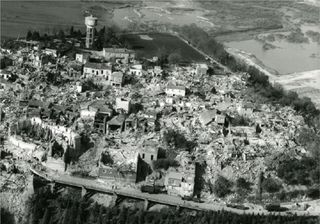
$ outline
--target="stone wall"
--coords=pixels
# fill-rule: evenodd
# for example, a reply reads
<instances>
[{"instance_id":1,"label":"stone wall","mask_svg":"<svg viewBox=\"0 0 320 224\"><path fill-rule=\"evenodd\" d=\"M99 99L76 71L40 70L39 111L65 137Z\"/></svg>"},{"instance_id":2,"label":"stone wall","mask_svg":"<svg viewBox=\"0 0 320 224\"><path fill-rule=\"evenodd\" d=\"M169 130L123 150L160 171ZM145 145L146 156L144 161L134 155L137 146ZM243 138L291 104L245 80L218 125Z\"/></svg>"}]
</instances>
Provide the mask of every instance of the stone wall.
<instances>
[{"instance_id":1,"label":"stone wall","mask_svg":"<svg viewBox=\"0 0 320 224\"><path fill-rule=\"evenodd\" d=\"M8 141L9 139L9 142L16 146L20 148L22 148L30 152L30 155L34 149L38 146L37 145L33 143L29 143L22 141L24 140L19 139L14 136L9 136Z\"/></svg>"}]
</instances>

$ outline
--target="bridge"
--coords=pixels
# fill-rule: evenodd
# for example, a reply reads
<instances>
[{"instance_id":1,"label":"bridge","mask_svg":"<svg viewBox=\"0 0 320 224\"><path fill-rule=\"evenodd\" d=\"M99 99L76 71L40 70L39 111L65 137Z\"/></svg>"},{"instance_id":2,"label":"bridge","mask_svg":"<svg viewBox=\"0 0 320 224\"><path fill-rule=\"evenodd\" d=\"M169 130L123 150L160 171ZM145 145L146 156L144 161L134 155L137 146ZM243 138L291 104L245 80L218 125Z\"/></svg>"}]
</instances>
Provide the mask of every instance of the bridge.
<instances>
[{"instance_id":1,"label":"bridge","mask_svg":"<svg viewBox=\"0 0 320 224\"><path fill-rule=\"evenodd\" d=\"M113 196L116 204L120 203L122 201L127 198L135 199L137 200L144 201L144 209L147 210L152 206L156 204L160 204L172 206L176 207L177 209L184 208L193 210L204 211L226 211L234 213L241 215L243 214L268 215L272 214L275 215L279 215L283 216L292 215L292 212L269 212L265 210L261 210L252 208L245 210L237 209L228 207L223 204L215 202L211 203L198 203L193 201L189 201L183 200L177 196L173 196L165 194L152 194L144 193L139 190L131 188L112 189L105 184L100 182L95 179L90 179L73 176L66 175L62 174L50 174L46 172L39 171L31 167L30 170L33 174L42 178L49 182L51 185L52 189L56 188L59 186L67 186L76 188L81 189L81 193L82 197L90 197L96 193L108 194ZM318 214L311 214L305 211L294 211L294 215L295 214L299 216L314 215L320 215Z\"/></svg>"}]
</instances>

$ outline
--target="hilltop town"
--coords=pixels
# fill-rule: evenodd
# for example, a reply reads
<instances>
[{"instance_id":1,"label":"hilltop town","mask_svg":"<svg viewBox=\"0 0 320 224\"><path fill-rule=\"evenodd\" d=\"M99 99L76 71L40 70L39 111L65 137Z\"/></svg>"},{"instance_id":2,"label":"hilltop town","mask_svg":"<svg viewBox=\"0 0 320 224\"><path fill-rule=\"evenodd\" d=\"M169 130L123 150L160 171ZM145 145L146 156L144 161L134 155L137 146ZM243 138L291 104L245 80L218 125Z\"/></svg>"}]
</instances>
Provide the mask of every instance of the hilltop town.
<instances>
[{"instance_id":1,"label":"hilltop town","mask_svg":"<svg viewBox=\"0 0 320 224\"><path fill-rule=\"evenodd\" d=\"M78 34L71 36L60 33L59 37L35 40L36 33L30 34L28 39L13 41L13 45L1 47L0 99L1 163L1 192L11 192L18 189L24 189L30 167L49 176L73 176L98 182L107 188L114 189L132 188L147 193L166 194L199 203L209 203L218 202L228 207L245 210L249 209L261 211L269 210L263 205L272 204L274 208L269 211L303 211L314 215L319 206L311 200L319 198L319 165L307 139L314 130L307 125L304 115L291 106L274 103L256 91L251 75L246 72L231 72L212 59L207 58L201 62L183 62L184 54L156 55L148 59L121 43L121 37L113 42L120 42L98 49L94 47L96 39L94 28L97 19L91 16L86 19L87 31L85 40ZM3 194L10 200L13 194ZM148 38L147 34L141 34L142 38Z\"/></svg>"}]
</instances>

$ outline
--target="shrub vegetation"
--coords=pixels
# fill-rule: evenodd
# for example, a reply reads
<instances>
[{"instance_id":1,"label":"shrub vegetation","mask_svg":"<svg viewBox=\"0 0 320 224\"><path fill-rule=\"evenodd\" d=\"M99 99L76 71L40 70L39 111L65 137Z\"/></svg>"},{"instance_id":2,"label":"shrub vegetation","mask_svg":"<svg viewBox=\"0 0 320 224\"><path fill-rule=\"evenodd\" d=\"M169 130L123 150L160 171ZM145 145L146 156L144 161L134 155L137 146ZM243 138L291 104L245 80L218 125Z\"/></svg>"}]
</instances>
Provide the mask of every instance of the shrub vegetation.
<instances>
[{"instance_id":1,"label":"shrub vegetation","mask_svg":"<svg viewBox=\"0 0 320 224\"><path fill-rule=\"evenodd\" d=\"M214 212L202 211L193 212L173 209L163 209L160 211L145 211L141 209L134 208L129 208L125 206L113 207L105 207L90 200L81 199L80 192L74 191L63 195L53 194L49 191L40 190L33 197L29 199L27 211L26 223L39 224L44 224L48 223L56 224L60 223L75 224L106 224L110 223L131 224L175 224L179 223L190 224L237 224L241 223L250 224L264 223L281 224L294 224L303 223L314 224L319 222L319 217L311 217L300 216L258 215L246 214L240 215L223 211ZM10 214L2 212L0 218L10 217Z\"/></svg>"}]
</instances>

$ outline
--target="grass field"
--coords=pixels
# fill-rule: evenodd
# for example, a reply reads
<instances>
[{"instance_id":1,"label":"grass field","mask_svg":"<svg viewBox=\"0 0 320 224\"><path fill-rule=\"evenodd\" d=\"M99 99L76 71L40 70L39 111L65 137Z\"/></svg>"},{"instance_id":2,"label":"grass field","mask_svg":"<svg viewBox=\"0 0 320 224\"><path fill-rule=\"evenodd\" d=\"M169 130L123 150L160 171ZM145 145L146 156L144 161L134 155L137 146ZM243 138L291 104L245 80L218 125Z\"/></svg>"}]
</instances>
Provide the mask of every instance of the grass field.
<instances>
[{"instance_id":1,"label":"grass field","mask_svg":"<svg viewBox=\"0 0 320 224\"><path fill-rule=\"evenodd\" d=\"M153 21L155 24L167 21L174 25L184 25L184 23L194 23L207 30L214 35L223 35L231 36L235 33L241 32L241 38L245 38L245 34L252 35L252 32L261 32L269 30L278 29L282 27L287 28L292 26L292 21L311 22L318 23L319 19L319 8L304 4L297 4L298 0L284 1L268 1L254 0L250 1L238 0L217 0L213 1L201 0L172 0L168 1L132 0L106 0L102 1L60 0L35 0L31 1L27 0L1 0L1 36L6 36L15 37L19 35L25 35L29 28L43 32L47 32L60 29L68 29L71 25L84 30L84 12L88 11L98 17L100 26L107 25L115 22L128 21L124 18L140 23L146 23ZM120 17L114 17L114 10L125 7L130 5L131 13ZM141 18L133 11L133 7L140 10ZM161 9L157 11L140 7L145 6Z\"/></svg>"},{"instance_id":2,"label":"grass field","mask_svg":"<svg viewBox=\"0 0 320 224\"><path fill-rule=\"evenodd\" d=\"M91 13L98 17L98 26L101 27L112 23L112 9L126 5L126 0L121 0L117 2L94 2L75 0L70 1L44 0L29 1L27 0L16 0L14 1L1 1L1 37L18 37L16 36L24 37L28 30L33 30L40 31L40 33L47 33L51 34L57 32L61 29L67 31L72 25L77 29L85 30L84 19L85 12Z\"/></svg>"},{"instance_id":3,"label":"grass field","mask_svg":"<svg viewBox=\"0 0 320 224\"><path fill-rule=\"evenodd\" d=\"M136 34L129 34L124 36L125 38L133 48L133 49L137 51L138 55L143 55L144 57L151 58L154 56L158 55L159 51L163 49L169 54L175 52L180 53L184 61L189 62L198 62L205 61L205 58L198 52L192 48L184 42L178 38L169 34L147 34L151 38L146 38L142 34L142 38Z\"/></svg>"}]
</instances>

